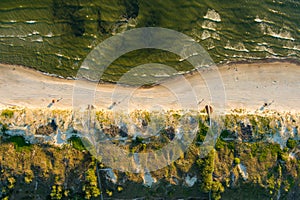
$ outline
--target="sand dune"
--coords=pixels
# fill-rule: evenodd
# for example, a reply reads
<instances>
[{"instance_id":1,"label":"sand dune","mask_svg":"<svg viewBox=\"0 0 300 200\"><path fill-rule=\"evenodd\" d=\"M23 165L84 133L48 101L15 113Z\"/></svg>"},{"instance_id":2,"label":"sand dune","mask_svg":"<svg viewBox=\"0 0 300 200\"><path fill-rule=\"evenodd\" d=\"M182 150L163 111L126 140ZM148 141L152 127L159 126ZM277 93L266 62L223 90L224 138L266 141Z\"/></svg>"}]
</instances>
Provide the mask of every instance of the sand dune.
<instances>
[{"instance_id":1,"label":"sand dune","mask_svg":"<svg viewBox=\"0 0 300 200\"><path fill-rule=\"evenodd\" d=\"M106 109L114 107L113 101L118 109L154 109L158 108L171 109L203 108L205 104L209 103L216 107L223 107L219 104L224 104L226 111L237 108L238 109L242 108L250 111L260 110L265 103L273 103L264 108L284 112L300 112L300 101L300 66L294 63L284 62L265 62L267 63L237 64L226 65L218 67L218 71L210 70L205 70L201 71L201 76L197 73L178 77L166 81L160 85L149 88L135 88L122 86L114 84L100 84L94 89L95 85L91 83L85 83L88 88L94 92L95 98L91 99L91 103L100 109ZM5 65L0 64L0 107L15 106L34 108L46 108L48 107L62 109L72 108L73 93L75 81L51 77L30 69L18 66ZM51 105L52 100L58 99L62 100ZM203 99L205 100L198 105L198 102ZM76 101L80 102L77 97ZM82 102L86 102L86 98Z\"/></svg>"}]
</instances>

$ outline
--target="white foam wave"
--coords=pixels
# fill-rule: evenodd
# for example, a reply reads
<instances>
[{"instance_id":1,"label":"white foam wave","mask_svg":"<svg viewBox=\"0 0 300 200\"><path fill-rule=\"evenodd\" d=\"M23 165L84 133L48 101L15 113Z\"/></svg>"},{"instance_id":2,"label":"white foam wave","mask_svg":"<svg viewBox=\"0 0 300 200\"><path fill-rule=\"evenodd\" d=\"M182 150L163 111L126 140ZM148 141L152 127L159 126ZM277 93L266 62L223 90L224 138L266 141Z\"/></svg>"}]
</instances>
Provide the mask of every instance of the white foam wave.
<instances>
[{"instance_id":1,"label":"white foam wave","mask_svg":"<svg viewBox=\"0 0 300 200\"><path fill-rule=\"evenodd\" d=\"M53 33L51 32L50 32L46 35L44 36L46 37L53 37Z\"/></svg>"},{"instance_id":2,"label":"white foam wave","mask_svg":"<svg viewBox=\"0 0 300 200\"><path fill-rule=\"evenodd\" d=\"M70 58L70 57L62 54L60 53L55 53L55 55L61 58L71 59Z\"/></svg>"},{"instance_id":3,"label":"white foam wave","mask_svg":"<svg viewBox=\"0 0 300 200\"><path fill-rule=\"evenodd\" d=\"M209 21L205 21L203 22L201 27L204 29L213 30L211 31L216 31L217 24L215 22Z\"/></svg>"},{"instance_id":4,"label":"white foam wave","mask_svg":"<svg viewBox=\"0 0 300 200\"><path fill-rule=\"evenodd\" d=\"M43 42L43 38L41 37L40 37L36 39L33 39L30 41L35 42Z\"/></svg>"},{"instance_id":5,"label":"white foam wave","mask_svg":"<svg viewBox=\"0 0 300 200\"><path fill-rule=\"evenodd\" d=\"M204 30L201 36L201 40L204 40L211 37L211 35L209 31L205 30Z\"/></svg>"},{"instance_id":6,"label":"white foam wave","mask_svg":"<svg viewBox=\"0 0 300 200\"><path fill-rule=\"evenodd\" d=\"M201 40L205 40L209 38L214 38L212 39L220 40L220 38L219 34L214 32L210 33L208 30L204 30L201 36Z\"/></svg>"},{"instance_id":7,"label":"white foam wave","mask_svg":"<svg viewBox=\"0 0 300 200\"><path fill-rule=\"evenodd\" d=\"M81 60L81 57L80 59L77 55L74 59L74 60L79 61Z\"/></svg>"},{"instance_id":8,"label":"white foam wave","mask_svg":"<svg viewBox=\"0 0 300 200\"><path fill-rule=\"evenodd\" d=\"M271 9L269 8L268 10L273 13L286 16L286 14L281 12L277 10Z\"/></svg>"},{"instance_id":9,"label":"white foam wave","mask_svg":"<svg viewBox=\"0 0 300 200\"><path fill-rule=\"evenodd\" d=\"M271 27L267 27L267 35L277 38L282 39L294 41L295 39L292 37L290 32L286 30L281 29L278 31L273 31Z\"/></svg>"},{"instance_id":10,"label":"white foam wave","mask_svg":"<svg viewBox=\"0 0 300 200\"><path fill-rule=\"evenodd\" d=\"M214 48L215 48L214 41L211 39L209 39L209 43L208 44L207 49L210 50Z\"/></svg>"},{"instance_id":11,"label":"white foam wave","mask_svg":"<svg viewBox=\"0 0 300 200\"><path fill-rule=\"evenodd\" d=\"M36 23L36 21L32 20L28 20L30 21L26 21L26 23L31 24Z\"/></svg>"},{"instance_id":12,"label":"white foam wave","mask_svg":"<svg viewBox=\"0 0 300 200\"><path fill-rule=\"evenodd\" d=\"M81 66L82 69L86 69L89 70L90 68L88 66L84 65Z\"/></svg>"},{"instance_id":13,"label":"white foam wave","mask_svg":"<svg viewBox=\"0 0 300 200\"><path fill-rule=\"evenodd\" d=\"M300 45L293 45L295 44L291 41L288 41L284 46L283 44L283 48L290 50L299 51L300 51Z\"/></svg>"},{"instance_id":14,"label":"white foam wave","mask_svg":"<svg viewBox=\"0 0 300 200\"><path fill-rule=\"evenodd\" d=\"M293 50L295 50L300 51L300 45L295 45L293 48Z\"/></svg>"},{"instance_id":15,"label":"white foam wave","mask_svg":"<svg viewBox=\"0 0 300 200\"><path fill-rule=\"evenodd\" d=\"M255 50L258 51L262 52L266 52L272 55L276 55L274 56L279 55L275 53L272 48L268 47L264 45L259 45L255 47Z\"/></svg>"},{"instance_id":16,"label":"white foam wave","mask_svg":"<svg viewBox=\"0 0 300 200\"><path fill-rule=\"evenodd\" d=\"M224 48L227 49L237 51L249 52L249 51L242 42L238 42L237 44L233 45L232 46L229 40Z\"/></svg>"},{"instance_id":17,"label":"white foam wave","mask_svg":"<svg viewBox=\"0 0 300 200\"><path fill-rule=\"evenodd\" d=\"M262 18L261 20L257 15L255 19L254 20L254 21L259 23L263 22Z\"/></svg>"},{"instance_id":18,"label":"white foam wave","mask_svg":"<svg viewBox=\"0 0 300 200\"><path fill-rule=\"evenodd\" d=\"M220 35L217 33L212 33L212 38L218 40L220 40Z\"/></svg>"},{"instance_id":19,"label":"white foam wave","mask_svg":"<svg viewBox=\"0 0 300 200\"><path fill-rule=\"evenodd\" d=\"M262 23L275 24L275 23L271 21L266 19L266 18L261 19L258 15L255 16L257 17L253 20L258 23Z\"/></svg>"},{"instance_id":20,"label":"white foam wave","mask_svg":"<svg viewBox=\"0 0 300 200\"><path fill-rule=\"evenodd\" d=\"M218 12L217 12L213 9L208 9L207 13L206 14L206 15L202 18L207 19L217 22L220 22L221 20L221 18Z\"/></svg>"},{"instance_id":21,"label":"white foam wave","mask_svg":"<svg viewBox=\"0 0 300 200\"><path fill-rule=\"evenodd\" d=\"M193 53L189 55L185 55L185 57L179 59L180 62L189 58L189 57L196 56L199 54L197 53Z\"/></svg>"},{"instance_id":22,"label":"white foam wave","mask_svg":"<svg viewBox=\"0 0 300 200\"><path fill-rule=\"evenodd\" d=\"M170 75L165 73L160 73L162 74L154 74L152 75L156 78L165 78L170 77Z\"/></svg>"},{"instance_id":23,"label":"white foam wave","mask_svg":"<svg viewBox=\"0 0 300 200\"><path fill-rule=\"evenodd\" d=\"M268 35L272 37L282 39L294 41L295 39L292 37L290 32L282 28L281 29L276 31L276 30L273 29L269 26L263 23L260 24L261 30L262 31L264 35Z\"/></svg>"},{"instance_id":24,"label":"white foam wave","mask_svg":"<svg viewBox=\"0 0 300 200\"><path fill-rule=\"evenodd\" d=\"M256 43L260 46L268 46L268 43L264 42L262 43Z\"/></svg>"},{"instance_id":25,"label":"white foam wave","mask_svg":"<svg viewBox=\"0 0 300 200\"><path fill-rule=\"evenodd\" d=\"M23 38L29 36L27 35L0 35L0 38L16 38L14 37Z\"/></svg>"}]
</instances>

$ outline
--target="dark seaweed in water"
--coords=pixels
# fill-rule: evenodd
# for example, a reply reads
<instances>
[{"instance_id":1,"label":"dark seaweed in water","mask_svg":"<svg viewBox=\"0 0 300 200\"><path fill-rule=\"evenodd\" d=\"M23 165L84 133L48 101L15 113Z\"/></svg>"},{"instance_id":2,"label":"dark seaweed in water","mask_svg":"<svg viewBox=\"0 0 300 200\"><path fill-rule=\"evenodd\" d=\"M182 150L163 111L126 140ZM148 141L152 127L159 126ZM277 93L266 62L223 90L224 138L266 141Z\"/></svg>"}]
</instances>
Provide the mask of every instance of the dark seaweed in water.
<instances>
[{"instance_id":1,"label":"dark seaweed in water","mask_svg":"<svg viewBox=\"0 0 300 200\"><path fill-rule=\"evenodd\" d=\"M139 12L139 5L138 0L124 0L124 4L126 8L126 11L125 16L127 19L132 18L136 18L138 16Z\"/></svg>"},{"instance_id":2,"label":"dark seaweed in water","mask_svg":"<svg viewBox=\"0 0 300 200\"><path fill-rule=\"evenodd\" d=\"M68 0L53 0L53 13L54 21L62 20L66 20L67 22L71 27L73 34L77 37L81 36L84 34L85 30L84 16L80 13L80 9L84 8L78 4L80 3L77 1L73 1L71 2L76 2L76 4L68 4Z\"/></svg>"}]
</instances>

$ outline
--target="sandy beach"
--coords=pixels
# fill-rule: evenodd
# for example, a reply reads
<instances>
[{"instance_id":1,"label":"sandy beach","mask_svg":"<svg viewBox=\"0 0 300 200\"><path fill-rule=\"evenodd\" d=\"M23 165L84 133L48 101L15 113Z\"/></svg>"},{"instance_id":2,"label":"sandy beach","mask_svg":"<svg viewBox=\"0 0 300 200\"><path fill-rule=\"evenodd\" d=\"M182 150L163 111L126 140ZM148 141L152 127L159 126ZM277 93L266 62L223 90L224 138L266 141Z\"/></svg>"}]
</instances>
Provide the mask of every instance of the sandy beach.
<instances>
[{"instance_id":1,"label":"sandy beach","mask_svg":"<svg viewBox=\"0 0 300 200\"><path fill-rule=\"evenodd\" d=\"M300 98L300 67L297 63L275 61L277 62L266 62L246 64L242 63L225 65L218 67L218 71L203 70L200 75L196 73L182 76L165 81L162 85L159 85L148 88L134 88L107 83L99 84L95 89L94 84L87 83L86 85L90 85L90 90L94 90L95 98L91 101L96 108L103 109L109 109L116 101L120 108L151 109L154 107L160 107L164 109L178 109L197 106L202 109L207 103L217 107L218 103L223 104L223 99L220 103L218 99L219 94L225 94L224 105L227 112L233 109L245 109L251 111L260 111L264 109L274 110L280 112L300 112L300 106L299 102ZM72 108L72 103L75 81L52 77L48 76L29 68L0 64L0 108L14 106L31 108L68 109ZM213 80L217 74L219 80L213 81ZM223 84L222 88L219 85L221 80ZM56 100L54 104L51 104L52 100ZM267 107L261 107L266 103ZM193 92L194 96L188 96L192 94Z\"/></svg>"}]
</instances>

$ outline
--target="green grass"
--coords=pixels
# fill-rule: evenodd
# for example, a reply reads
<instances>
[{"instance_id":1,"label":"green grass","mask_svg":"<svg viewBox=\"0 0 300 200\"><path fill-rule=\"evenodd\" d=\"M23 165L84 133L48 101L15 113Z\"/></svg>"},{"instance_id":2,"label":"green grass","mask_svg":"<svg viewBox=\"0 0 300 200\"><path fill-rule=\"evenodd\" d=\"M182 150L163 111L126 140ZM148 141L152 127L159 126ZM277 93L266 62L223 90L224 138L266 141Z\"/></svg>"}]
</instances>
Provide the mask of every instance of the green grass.
<instances>
[{"instance_id":1,"label":"green grass","mask_svg":"<svg viewBox=\"0 0 300 200\"><path fill-rule=\"evenodd\" d=\"M27 142L25 140L23 136L12 136L8 138L7 141L8 142L10 142L14 144L16 150L19 151L26 150L30 150L31 148L31 144L30 144Z\"/></svg>"},{"instance_id":2,"label":"green grass","mask_svg":"<svg viewBox=\"0 0 300 200\"><path fill-rule=\"evenodd\" d=\"M86 149L81 139L82 138L80 138L76 136L73 136L67 140L69 141L67 142L71 143L72 147L80 151L86 150Z\"/></svg>"}]
</instances>

